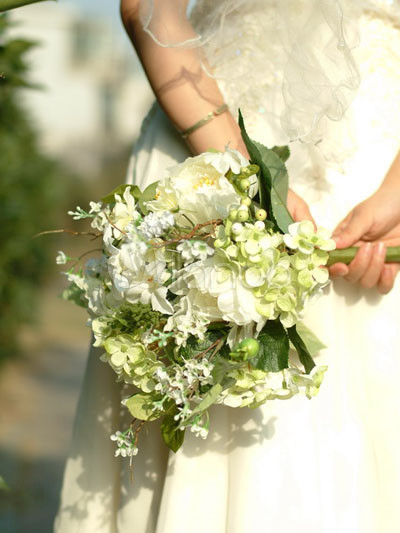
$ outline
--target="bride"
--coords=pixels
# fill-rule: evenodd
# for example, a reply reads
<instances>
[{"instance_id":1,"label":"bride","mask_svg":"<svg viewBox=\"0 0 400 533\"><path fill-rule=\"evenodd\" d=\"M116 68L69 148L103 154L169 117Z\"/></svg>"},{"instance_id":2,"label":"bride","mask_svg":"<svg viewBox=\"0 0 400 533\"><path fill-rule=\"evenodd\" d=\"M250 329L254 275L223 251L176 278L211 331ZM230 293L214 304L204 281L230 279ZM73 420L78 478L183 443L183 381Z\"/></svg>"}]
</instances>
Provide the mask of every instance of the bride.
<instances>
[{"instance_id":1,"label":"bride","mask_svg":"<svg viewBox=\"0 0 400 533\"><path fill-rule=\"evenodd\" d=\"M155 421L141 437L140 454L135 458L132 482L128 465L113 457L113 445L108 436L120 428L120 388L111 369L99 361L99 354L92 348L83 386L55 529L56 533L204 533L287 532L330 533L387 533L400 530L400 434L398 385L400 377L400 286L396 278L398 267L384 262L387 245L400 245L400 158L397 154L400 135L400 0L198 0L122 0L122 19L158 100L145 120L131 162L128 179L142 187L162 177L164 168L211 147L222 150L228 144L247 155L235 118L240 105L251 137L269 146L291 142L291 156L288 163L292 186L287 204L295 220L314 218L318 224L334 229L338 247L360 246L356 257L350 265L339 264L330 268L334 283L308 311L304 321L327 343L318 360L330 367L318 397L311 401L299 396L288 402L271 402L255 410L214 407L210 437L203 443L189 434L178 454L168 454Z\"/></svg>"}]
</instances>

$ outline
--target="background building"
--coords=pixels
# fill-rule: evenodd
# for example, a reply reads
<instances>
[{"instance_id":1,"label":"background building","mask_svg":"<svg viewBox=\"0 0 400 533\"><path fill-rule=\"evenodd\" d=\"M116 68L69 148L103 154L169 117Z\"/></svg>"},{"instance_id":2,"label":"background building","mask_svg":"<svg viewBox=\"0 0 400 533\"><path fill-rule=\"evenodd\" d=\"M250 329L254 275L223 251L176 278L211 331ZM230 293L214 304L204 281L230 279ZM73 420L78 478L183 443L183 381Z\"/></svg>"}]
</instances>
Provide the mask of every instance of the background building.
<instances>
[{"instance_id":1,"label":"background building","mask_svg":"<svg viewBox=\"0 0 400 533\"><path fill-rule=\"evenodd\" d=\"M44 90L25 91L24 97L32 114L42 133L42 144L49 153L60 157L78 171L91 173L101 165L104 159L119 152L121 148L132 144L138 134L141 122L153 98L139 62L118 20L107 15L107 10L94 11L89 14L78 7L79 3L63 1L56 3L43 3L15 10L12 16L16 24L12 33L41 43L31 52L32 80L44 86ZM117 9L119 3L109 1L110 5Z\"/></svg>"}]
</instances>

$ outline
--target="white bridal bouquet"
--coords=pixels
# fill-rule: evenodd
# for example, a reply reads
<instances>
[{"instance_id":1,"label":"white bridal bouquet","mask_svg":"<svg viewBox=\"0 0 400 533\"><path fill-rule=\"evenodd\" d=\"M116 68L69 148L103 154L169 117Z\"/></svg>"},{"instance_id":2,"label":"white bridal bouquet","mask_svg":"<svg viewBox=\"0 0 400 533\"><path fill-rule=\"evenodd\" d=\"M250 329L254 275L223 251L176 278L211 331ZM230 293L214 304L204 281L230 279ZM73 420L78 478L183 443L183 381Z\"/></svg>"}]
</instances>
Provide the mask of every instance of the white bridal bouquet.
<instances>
[{"instance_id":1,"label":"white bridal bouquet","mask_svg":"<svg viewBox=\"0 0 400 533\"><path fill-rule=\"evenodd\" d=\"M92 234L101 241L100 253L81 268L78 261L66 272L70 285L63 296L87 308L96 346L102 348L102 361L111 366L118 380L125 383L127 394L122 403L132 416L131 424L110 437L117 443L116 455L133 457L137 453L139 434L144 424L161 418L161 434L168 447L176 452L182 444L186 429L205 439L209 429L209 408L216 403L235 408L246 407L255 408L272 399L287 399L302 392L310 398L318 392L326 367L316 367L311 354L322 345L299 321L306 303L329 282L326 265L335 244L327 230L314 227L310 221L294 223L285 207L289 180L284 162L290 154L287 146L270 149L249 139L240 116L242 134L251 158L251 164L237 151L228 149L224 152L211 151L192 157L168 170L165 176L142 192L136 185L122 185L100 202L91 202L89 211L70 212L74 219L91 219ZM73 260L60 251L57 262L62 264Z\"/></svg>"}]
</instances>

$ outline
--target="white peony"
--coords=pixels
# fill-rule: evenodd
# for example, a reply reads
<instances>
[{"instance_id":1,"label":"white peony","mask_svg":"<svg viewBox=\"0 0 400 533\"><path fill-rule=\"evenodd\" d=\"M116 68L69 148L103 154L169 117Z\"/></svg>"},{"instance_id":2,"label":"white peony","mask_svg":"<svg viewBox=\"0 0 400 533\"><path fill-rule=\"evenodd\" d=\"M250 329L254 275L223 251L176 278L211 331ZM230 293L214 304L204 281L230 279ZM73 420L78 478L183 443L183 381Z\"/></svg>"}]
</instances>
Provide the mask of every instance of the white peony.
<instances>
[{"instance_id":1,"label":"white peony","mask_svg":"<svg viewBox=\"0 0 400 533\"><path fill-rule=\"evenodd\" d=\"M208 152L187 159L182 163L169 169L167 177L160 181L157 186L156 199L145 204L151 211L175 210L189 218L194 225L215 219L227 218L229 208L232 204L239 203L241 198L224 174L231 168L235 172L240 172L240 167L248 165L248 161L238 152L234 150L227 150L223 152ZM188 220L181 216L177 218L180 224L188 225Z\"/></svg>"}]
</instances>

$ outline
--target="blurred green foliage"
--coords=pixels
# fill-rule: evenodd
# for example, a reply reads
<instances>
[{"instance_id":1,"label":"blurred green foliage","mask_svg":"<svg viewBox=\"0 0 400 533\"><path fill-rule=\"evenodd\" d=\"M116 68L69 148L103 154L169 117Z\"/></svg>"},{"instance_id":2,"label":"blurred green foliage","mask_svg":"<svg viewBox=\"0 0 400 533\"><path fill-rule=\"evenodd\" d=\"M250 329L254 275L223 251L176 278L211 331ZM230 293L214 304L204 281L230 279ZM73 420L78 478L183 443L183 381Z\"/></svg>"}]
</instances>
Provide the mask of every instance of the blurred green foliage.
<instances>
[{"instance_id":1,"label":"blurred green foliage","mask_svg":"<svg viewBox=\"0 0 400 533\"><path fill-rule=\"evenodd\" d=\"M33 47L34 43L19 39L7 39L6 32L9 25L7 18L3 14L0 18L0 361L6 357L18 353L18 331L22 324L35 319L37 293L51 266L55 262L49 256L51 241L45 238L32 238L39 232L53 227L57 224L58 212L66 206L61 200L65 195L65 189L67 181L58 164L42 153L38 145L38 136L27 111L21 102L21 90L31 86L27 80L28 67L25 54Z\"/></svg>"},{"instance_id":2,"label":"blurred green foliage","mask_svg":"<svg viewBox=\"0 0 400 533\"><path fill-rule=\"evenodd\" d=\"M41 2L46 0L0 0L0 12L1 12L13 9L19 7L31 4Z\"/></svg>"}]
</instances>

